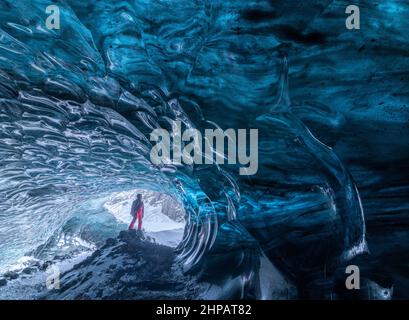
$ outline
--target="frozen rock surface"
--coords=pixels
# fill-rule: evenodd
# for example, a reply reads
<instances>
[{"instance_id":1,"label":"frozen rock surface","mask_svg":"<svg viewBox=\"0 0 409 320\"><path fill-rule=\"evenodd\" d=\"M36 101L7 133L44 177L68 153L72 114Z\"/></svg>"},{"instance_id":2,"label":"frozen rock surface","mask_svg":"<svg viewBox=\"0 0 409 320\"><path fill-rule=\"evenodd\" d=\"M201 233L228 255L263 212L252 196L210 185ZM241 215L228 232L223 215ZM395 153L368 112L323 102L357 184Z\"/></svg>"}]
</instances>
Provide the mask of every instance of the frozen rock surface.
<instances>
[{"instance_id":1,"label":"frozen rock surface","mask_svg":"<svg viewBox=\"0 0 409 320\"><path fill-rule=\"evenodd\" d=\"M176 256L173 249L169 247L152 243L143 234L133 231L124 231L115 239L108 239L105 245L96 251L89 257L62 275L60 281L61 287L47 294L42 298L49 299L124 299L128 300L139 299L193 299L198 297L198 284L190 277L182 275L181 270L174 264Z\"/></svg>"}]
</instances>

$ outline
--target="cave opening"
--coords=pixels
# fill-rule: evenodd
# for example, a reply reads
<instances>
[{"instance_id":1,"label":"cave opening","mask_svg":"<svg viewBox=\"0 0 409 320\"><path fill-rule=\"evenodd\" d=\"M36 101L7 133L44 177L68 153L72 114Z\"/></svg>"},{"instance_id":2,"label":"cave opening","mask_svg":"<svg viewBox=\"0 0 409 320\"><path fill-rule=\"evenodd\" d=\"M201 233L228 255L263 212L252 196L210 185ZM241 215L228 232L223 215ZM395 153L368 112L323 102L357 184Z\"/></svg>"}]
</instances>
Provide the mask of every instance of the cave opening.
<instances>
[{"instance_id":1,"label":"cave opening","mask_svg":"<svg viewBox=\"0 0 409 320\"><path fill-rule=\"evenodd\" d=\"M185 211L182 205L172 197L167 194L145 189L133 189L131 190L113 192L103 204L104 209L108 211L123 228L127 227L132 219L131 210L132 203L136 198L137 194L141 194L144 205L144 215L142 225L143 232L157 243L174 247L178 245L182 239L185 225Z\"/></svg>"}]
</instances>

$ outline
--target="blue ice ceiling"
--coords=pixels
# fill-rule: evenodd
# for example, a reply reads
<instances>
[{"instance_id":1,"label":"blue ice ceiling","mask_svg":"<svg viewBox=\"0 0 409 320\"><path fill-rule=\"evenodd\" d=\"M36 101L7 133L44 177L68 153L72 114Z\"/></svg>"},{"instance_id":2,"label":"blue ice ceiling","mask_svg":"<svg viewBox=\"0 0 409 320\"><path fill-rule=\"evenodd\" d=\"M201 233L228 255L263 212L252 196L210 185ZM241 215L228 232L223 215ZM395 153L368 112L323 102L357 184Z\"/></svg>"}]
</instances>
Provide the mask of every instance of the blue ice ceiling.
<instances>
[{"instance_id":1,"label":"blue ice ceiling","mask_svg":"<svg viewBox=\"0 0 409 320\"><path fill-rule=\"evenodd\" d=\"M184 239L179 247L179 261L186 271L230 289L231 297L260 298L259 278L260 256L266 256L296 288L300 298L330 298L349 263L359 265L368 281L384 288L394 287L394 298L409 297L409 229L408 186L409 132L409 3L405 1L353 1L360 7L361 25L359 30L347 30L345 8L351 3L344 1L191 1L81 1L51 1L61 9L60 30L49 30L45 24L50 1L36 0L0 1L0 266L5 266L47 242L89 201L118 191L141 187L171 194L185 204L188 216ZM180 120L185 128L257 128L259 132L259 170L255 176L238 176L238 167L209 165L159 167L151 163L149 134L158 127L170 129L172 120Z\"/></svg>"}]
</instances>

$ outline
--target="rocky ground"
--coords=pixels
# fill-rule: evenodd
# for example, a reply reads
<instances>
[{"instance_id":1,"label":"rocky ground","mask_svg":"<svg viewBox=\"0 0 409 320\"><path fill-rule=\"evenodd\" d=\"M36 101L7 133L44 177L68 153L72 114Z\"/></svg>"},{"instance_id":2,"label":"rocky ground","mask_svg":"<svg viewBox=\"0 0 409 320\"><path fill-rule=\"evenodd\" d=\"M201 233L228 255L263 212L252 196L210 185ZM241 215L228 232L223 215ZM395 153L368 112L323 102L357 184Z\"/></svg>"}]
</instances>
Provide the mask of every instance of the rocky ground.
<instances>
[{"instance_id":1,"label":"rocky ground","mask_svg":"<svg viewBox=\"0 0 409 320\"><path fill-rule=\"evenodd\" d=\"M174 249L163 245L156 244L135 231L122 231L116 239L108 239L104 245L85 260L75 266L70 270L61 275L59 289L55 289L44 295L41 299L162 299L194 299L198 297L200 287L194 278L182 274L178 266L174 265L175 254Z\"/></svg>"}]
</instances>

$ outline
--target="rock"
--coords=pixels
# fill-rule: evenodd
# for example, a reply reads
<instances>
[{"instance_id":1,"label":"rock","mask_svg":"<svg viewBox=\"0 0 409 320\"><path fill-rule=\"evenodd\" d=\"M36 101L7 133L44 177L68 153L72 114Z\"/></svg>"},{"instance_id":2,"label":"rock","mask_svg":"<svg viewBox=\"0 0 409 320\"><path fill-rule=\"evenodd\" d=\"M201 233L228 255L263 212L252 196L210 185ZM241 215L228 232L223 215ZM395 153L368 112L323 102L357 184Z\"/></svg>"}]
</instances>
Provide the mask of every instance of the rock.
<instances>
[{"instance_id":1,"label":"rock","mask_svg":"<svg viewBox=\"0 0 409 320\"><path fill-rule=\"evenodd\" d=\"M7 280L3 278L4 279L0 279L0 287L5 286L7 284Z\"/></svg>"},{"instance_id":2,"label":"rock","mask_svg":"<svg viewBox=\"0 0 409 320\"><path fill-rule=\"evenodd\" d=\"M116 240L112 238L110 238L106 240L106 245L111 245L115 244Z\"/></svg>"},{"instance_id":3,"label":"rock","mask_svg":"<svg viewBox=\"0 0 409 320\"><path fill-rule=\"evenodd\" d=\"M52 261L45 261L40 268L40 270L44 271L47 270L48 267L52 265Z\"/></svg>"},{"instance_id":4,"label":"rock","mask_svg":"<svg viewBox=\"0 0 409 320\"><path fill-rule=\"evenodd\" d=\"M145 235L140 231L121 231L118 238L107 240L104 245L87 258L62 275L60 280L62 287L58 290L44 293L43 299L173 299L197 299L198 283L192 277L183 275L180 269L174 263L176 256L174 249L170 247L157 244L140 239Z\"/></svg>"},{"instance_id":5,"label":"rock","mask_svg":"<svg viewBox=\"0 0 409 320\"><path fill-rule=\"evenodd\" d=\"M3 275L4 277L5 278L9 280L13 280L18 278L19 276L17 272L16 272L11 271L7 272Z\"/></svg>"},{"instance_id":6,"label":"rock","mask_svg":"<svg viewBox=\"0 0 409 320\"><path fill-rule=\"evenodd\" d=\"M30 267L26 267L28 268L25 268L21 271L25 274L31 274L34 270L35 272L35 269Z\"/></svg>"}]
</instances>

